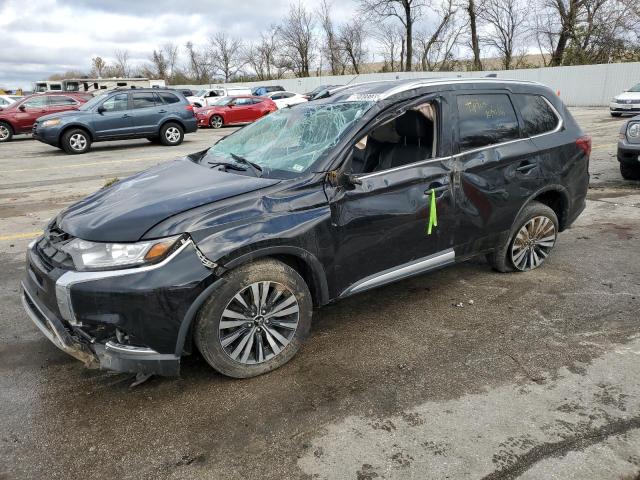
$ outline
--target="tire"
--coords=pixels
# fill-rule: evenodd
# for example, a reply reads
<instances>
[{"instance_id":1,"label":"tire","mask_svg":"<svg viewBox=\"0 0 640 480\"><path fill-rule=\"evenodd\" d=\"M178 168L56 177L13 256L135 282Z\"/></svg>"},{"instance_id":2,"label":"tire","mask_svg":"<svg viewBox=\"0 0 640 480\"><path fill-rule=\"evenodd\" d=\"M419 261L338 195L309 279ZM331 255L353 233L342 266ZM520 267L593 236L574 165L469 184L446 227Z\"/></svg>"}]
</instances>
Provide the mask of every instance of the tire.
<instances>
[{"instance_id":1,"label":"tire","mask_svg":"<svg viewBox=\"0 0 640 480\"><path fill-rule=\"evenodd\" d=\"M69 154L83 154L90 150L91 144L91 139L89 134L84 129L72 129L65 132L62 137L61 142L62 149Z\"/></svg>"},{"instance_id":2,"label":"tire","mask_svg":"<svg viewBox=\"0 0 640 480\"><path fill-rule=\"evenodd\" d=\"M0 143L8 142L12 140L14 133L13 129L11 125L5 122L0 122Z\"/></svg>"},{"instance_id":3,"label":"tire","mask_svg":"<svg viewBox=\"0 0 640 480\"><path fill-rule=\"evenodd\" d=\"M631 165L620 163L620 171L623 178L627 180L640 180L640 165Z\"/></svg>"},{"instance_id":4,"label":"tire","mask_svg":"<svg viewBox=\"0 0 640 480\"><path fill-rule=\"evenodd\" d=\"M224 122L222 117L218 115L212 115L209 120L209 124L211 128L217 129L221 128L224 124Z\"/></svg>"},{"instance_id":5,"label":"tire","mask_svg":"<svg viewBox=\"0 0 640 480\"><path fill-rule=\"evenodd\" d=\"M507 241L493 252L487 255L487 260L496 271L503 272L525 272L540 267L544 262L555 245L559 228L557 216L551 208L539 202L533 201L523 209L514 222Z\"/></svg>"},{"instance_id":6,"label":"tire","mask_svg":"<svg viewBox=\"0 0 640 480\"><path fill-rule=\"evenodd\" d=\"M183 142L184 136L184 130L178 123L168 122L161 127L159 140L162 144L166 146L175 146L179 145Z\"/></svg>"},{"instance_id":7,"label":"tire","mask_svg":"<svg viewBox=\"0 0 640 480\"><path fill-rule=\"evenodd\" d=\"M312 315L312 300L307 284L295 270L283 263L272 259L264 259L241 266L227 273L224 282L205 302L198 315L194 332L195 344L207 363L220 373L235 378L249 378L269 372L285 364L296 354L309 332ZM267 305L265 310L250 312L249 308L261 307ZM268 285L266 303L262 301L265 285ZM269 316L269 311L274 310L280 315ZM252 300L257 297L257 306ZM261 312L267 310L263 318ZM239 296L245 304L238 301Z\"/></svg>"},{"instance_id":8,"label":"tire","mask_svg":"<svg viewBox=\"0 0 640 480\"><path fill-rule=\"evenodd\" d=\"M150 142L155 144L159 143L159 138L157 137L147 137L146 139Z\"/></svg>"},{"instance_id":9,"label":"tire","mask_svg":"<svg viewBox=\"0 0 640 480\"><path fill-rule=\"evenodd\" d=\"M611 116L614 117L621 117L622 115L622 113L620 113L610 112Z\"/></svg>"}]
</instances>

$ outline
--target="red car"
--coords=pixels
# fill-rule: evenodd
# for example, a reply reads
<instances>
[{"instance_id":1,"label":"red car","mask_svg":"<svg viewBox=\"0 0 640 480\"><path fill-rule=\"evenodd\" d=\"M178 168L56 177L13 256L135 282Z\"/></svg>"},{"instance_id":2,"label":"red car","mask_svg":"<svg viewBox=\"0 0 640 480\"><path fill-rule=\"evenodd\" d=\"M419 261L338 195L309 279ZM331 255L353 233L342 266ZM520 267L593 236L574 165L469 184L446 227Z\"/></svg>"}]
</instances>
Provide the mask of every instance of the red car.
<instances>
[{"instance_id":1,"label":"red car","mask_svg":"<svg viewBox=\"0 0 640 480\"><path fill-rule=\"evenodd\" d=\"M222 97L210 106L196 109L196 115L199 127L203 127L208 126L214 128L220 128L225 125L248 123L252 122L272 112L278 110L276 104L271 100L267 98L254 96L235 96L233 97Z\"/></svg>"},{"instance_id":2,"label":"red car","mask_svg":"<svg viewBox=\"0 0 640 480\"><path fill-rule=\"evenodd\" d=\"M9 142L15 134L29 133L35 121L40 117L49 114L70 110L75 110L84 103L88 101L92 96L84 94L72 93L49 93L45 94L37 94L26 97L10 105L0 109L0 142Z\"/></svg>"}]
</instances>

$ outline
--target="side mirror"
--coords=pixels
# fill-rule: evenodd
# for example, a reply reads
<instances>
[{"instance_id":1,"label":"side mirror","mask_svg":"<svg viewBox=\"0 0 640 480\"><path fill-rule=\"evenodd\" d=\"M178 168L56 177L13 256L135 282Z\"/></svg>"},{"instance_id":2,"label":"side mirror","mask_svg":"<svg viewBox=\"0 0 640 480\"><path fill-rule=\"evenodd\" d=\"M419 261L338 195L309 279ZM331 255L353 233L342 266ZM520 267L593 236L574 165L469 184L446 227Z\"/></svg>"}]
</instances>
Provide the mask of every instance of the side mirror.
<instances>
[{"instance_id":1,"label":"side mirror","mask_svg":"<svg viewBox=\"0 0 640 480\"><path fill-rule=\"evenodd\" d=\"M342 187L346 189L352 189L356 185L362 185L362 181L355 175L350 173L344 172L339 172L336 170L327 173L327 178L330 184L335 187Z\"/></svg>"},{"instance_id":2,"label":"side mirror","mask_svg":"<svg viewBox=\"0 0 640 480\"><path fill-rule=\"evenodd\" d=\"M17 108L21 111L24 111L26 108L24 104L21 105Z\"/></svg>"},{"instance_id":3,"label":"side mirror","mask_svg":"<svg viewBox=\"0 0 640 480\"><path fill-rule=\"evenodd\" d=\"M102 114L107 111L106 110L104 107L104 106L99 106L97 109L97 113Z\"/></svg>"}]
</instances>

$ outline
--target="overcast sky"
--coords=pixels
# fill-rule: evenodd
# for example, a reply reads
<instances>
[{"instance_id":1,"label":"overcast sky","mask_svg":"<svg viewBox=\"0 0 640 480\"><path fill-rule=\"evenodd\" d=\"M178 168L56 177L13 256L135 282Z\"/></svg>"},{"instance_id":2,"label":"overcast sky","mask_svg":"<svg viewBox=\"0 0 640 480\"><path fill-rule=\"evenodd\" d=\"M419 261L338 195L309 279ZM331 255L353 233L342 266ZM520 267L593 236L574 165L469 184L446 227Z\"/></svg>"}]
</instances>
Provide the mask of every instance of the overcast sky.
<instances>
[{"instance_id":1,"label":"overcast sky","mask_svg":"<svg viewBox=\"0 0 640 480\"><path fill-rule=\"evenodd\" d=\"M287 13L290 0L98 0L91 1L73 0L0 0L0 87L10 88L29 87L34 80L46 79L49 75L74 69L88 71L92 57L101 56L109 62L117 48L129 50L132 64L146 61L153 49L169 41L182 46L188 41L204 44L211 35L221 30L247 41L255 39L272 24L277 22ZM334 0L332 11L337 21L347 20L355 11L355 2L351 0ZM319 2L313 0L301 0L313 10Z\"/></svg>"}]
</instances>

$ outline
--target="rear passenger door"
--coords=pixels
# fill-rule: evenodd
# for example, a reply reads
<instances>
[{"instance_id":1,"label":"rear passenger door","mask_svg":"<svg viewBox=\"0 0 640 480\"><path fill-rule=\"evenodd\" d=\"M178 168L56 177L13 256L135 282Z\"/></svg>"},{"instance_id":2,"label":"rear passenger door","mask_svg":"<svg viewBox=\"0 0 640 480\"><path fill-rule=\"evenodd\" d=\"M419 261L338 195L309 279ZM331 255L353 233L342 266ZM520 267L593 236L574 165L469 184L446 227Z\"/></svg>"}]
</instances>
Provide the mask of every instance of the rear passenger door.
<instances>
[{"instance_id":1,"label":"rear passenger door","mask_svg":"<svg viewBox=\"0 0 640 480\"><path fill-rule=\"evenodd\" d=\"M137 92L131 93L132 101L132 109L130 112L132 119L132 134L139 136L151 135L156 133L158 129L160 121L166 111L162 102L153 92Z\"/></svg>"},{"instance_id":2,"label":"rear passenger door","mask_svg":"<svg viewBox=\"0 0 640 480\"><path fill-rule=\"evenodd\" d=\"M536 145L522 133L518 116L510 92L498 90L484 91L457 91L454 102L457 112L457 129L454 129L455 141L458 150L454 163L454 193L458 212L456 250L461 256L470 255L495 247L501 234L508 232L519 210L532 193L539 189L544 182L539 163Z\"/></svg>"},{"instance_id":3,"label":"rear passenger door","mask_svg":"<svg viewBox=\"0 0 640 480\"><path fill-rule=\"evenodd\" d=\"M48 113L54 113L76 109L80 104L79 102L72 98L64 95L52 95L47 97L49 98L48 105L47 109Z\"/></svg>"}]
</instances>

